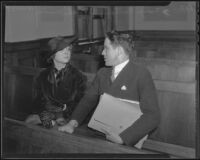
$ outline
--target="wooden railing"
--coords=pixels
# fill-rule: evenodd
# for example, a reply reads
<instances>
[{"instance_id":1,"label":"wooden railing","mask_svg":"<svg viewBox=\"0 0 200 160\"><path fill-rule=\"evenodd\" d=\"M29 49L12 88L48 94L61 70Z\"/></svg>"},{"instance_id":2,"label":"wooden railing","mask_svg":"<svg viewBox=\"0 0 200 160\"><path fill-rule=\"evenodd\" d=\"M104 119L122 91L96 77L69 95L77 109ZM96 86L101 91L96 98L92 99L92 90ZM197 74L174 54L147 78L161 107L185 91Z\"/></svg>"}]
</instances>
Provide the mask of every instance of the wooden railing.
<instances>
[{"instance_id":1,"label":"wooden railing","mask_svg":"<svg viewBox=\"0 0 200 160\"><path fill-rule=\"evenodd\" d=\"M156 152L145 150L138 149L133 147L130 147L109 142L109 141L105 140L105 136L100 135L92 130L91 130L85 126L79 128L72 134L64 133L57 130L57 126L51 129L46 129L40 126L32 125L21 121L15 120L5 117L3 123L4 121L4 139L3 144L7 152L6 156L8 157L16 156L21 157L19 156L24 156L29 158L36 153L39 158L45 155L52 158L52 155L59 155L59 157L66 158L70 156L69 154L75 153L82 154L80 153L88 154L92 154L105 153L101 156L106 158L108 154L122 154L132 158L143 157L161 158L165 158L170 157L166 154L163 154Z\"/></svg>"},{"instance_id":2,"label":"wooden railing","mask_svg":"<svg viewBox=\"0 0 200 160\"><path fill-rule=\"evenodd\" d=\"M144 149L148 149L153 151L157 151L162 153L166 153L170 155L171 158L195 158L196 153L194 148L186 147L178 145L176 145L168 143L158 141L150 139L147 139L144 143L142 148Z\"/></svg>"}]
</instances>

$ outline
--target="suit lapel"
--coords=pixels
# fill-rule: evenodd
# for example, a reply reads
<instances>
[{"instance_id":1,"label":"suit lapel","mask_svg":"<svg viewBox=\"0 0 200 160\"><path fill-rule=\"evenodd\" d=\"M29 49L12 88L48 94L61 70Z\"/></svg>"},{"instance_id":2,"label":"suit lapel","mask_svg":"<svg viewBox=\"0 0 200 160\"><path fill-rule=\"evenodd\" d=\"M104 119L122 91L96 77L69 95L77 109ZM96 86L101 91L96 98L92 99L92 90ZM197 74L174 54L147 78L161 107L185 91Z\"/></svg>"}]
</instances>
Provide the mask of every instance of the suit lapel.
<instances>
[{"instance_id":1,"label":"suit lapel","mask_svg":"<svg viewBox=\"0 0 200 160\"><path fill-rule=\"evenodd\" d=\"M128 64L124 67L113 82L112 86L117 86L125 84L125 80L128 79L126 78L130 76L131 65L132 67L130 60L129 60Z\"/></svg>"}]
</instances>

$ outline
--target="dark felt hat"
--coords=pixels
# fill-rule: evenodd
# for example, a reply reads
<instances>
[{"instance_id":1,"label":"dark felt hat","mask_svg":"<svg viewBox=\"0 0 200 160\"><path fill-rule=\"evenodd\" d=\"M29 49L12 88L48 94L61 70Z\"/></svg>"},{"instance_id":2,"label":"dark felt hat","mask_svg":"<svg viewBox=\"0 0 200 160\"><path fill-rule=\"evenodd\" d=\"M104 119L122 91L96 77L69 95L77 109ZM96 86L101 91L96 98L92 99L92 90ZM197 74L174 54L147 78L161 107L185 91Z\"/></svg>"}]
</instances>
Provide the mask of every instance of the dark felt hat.
<instances>
[{"instance_id":1,"label":"dark felt hat","mask_svg":"<svg viewBox=\"0 0 200 160\"><path fill-rule=\"evenodd\" d=\"M48 59L57 52L67 47L68 46L73 44L77 39L77 37L68 38L64 38L60 36L56 36L58 37L53 38L48 41L48 45L49 53L47 57Z\"/></svg>"}]
</instances>

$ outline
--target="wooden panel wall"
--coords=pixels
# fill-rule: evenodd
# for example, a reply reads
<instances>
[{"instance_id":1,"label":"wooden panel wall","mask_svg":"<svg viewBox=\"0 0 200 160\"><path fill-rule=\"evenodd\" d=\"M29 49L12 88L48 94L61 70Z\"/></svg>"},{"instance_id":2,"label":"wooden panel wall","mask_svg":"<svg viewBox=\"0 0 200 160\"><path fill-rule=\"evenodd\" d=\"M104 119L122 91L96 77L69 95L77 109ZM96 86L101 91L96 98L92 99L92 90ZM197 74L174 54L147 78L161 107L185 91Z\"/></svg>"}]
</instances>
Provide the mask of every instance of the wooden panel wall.
<instances>
[{"instance_id":1,"label":"wooden panel wall","mask_svg":"<svg viewBox=\"0 0 200 160\"><path fill-rule=\"evenodd\" d=\"M32 100L32 87L33 77L32 75L28 75L12 74L6 73L4 79L5 86L4 87L5 102L5 111L6 115L17 112L26 113L30 113L30 104ZM15 77L15 79L13 82L12 77Z\"/></svg>"},{"instance_id":2,"label":"wooden panel wall","mask_svg":"<svg viewBox=\"0 0 200 160\"><path fill-rule=\"evenodd\" d=\"M46 61L45 57L48 51L47 50L47 43L50 38L45 38L47 39L43 39L32 41L24 42L10 43L6 43L4 46L4 65L27 66L30 67L46 67L49 65ZM83 71L87 72L94 73L101 67L104 65L103 62L103 57L98 54L90 54L92 55L87 54L83 54L84 50L79 49L72 54L71 63L75 66ZM96 45L99 46L99 44ZM95 47L94 45L93 48Z\"/></svg>"},{"instance_id":3,"label":"wooden panel wall","mask_svg":"<svg viewBox=\"0 0 200 160\"><path fill-rule=\"evenodd\" d=\"M180 32L174 33L169 31L165 32L150 31L152 32L146 32L145 36L143 32L138 32L140 39L135 43L136 57L135 61L137 63L145 65L151 73L155 83L157 90L159 102L159 106L161 110L161 124L157 130L150 136L150 139L173 144L189 147L195 148L196 143L195 139L196 135L196 78L196 47L195 34L190 32Z\"/></svg>"},{"instance_id":4,"label":"wooden panel wall","mask_svg":"<svg viewBox=\"0 0 200 160\"><path fill-rule=\"evenodd\" d=\"M195 32L187 31L163 31L165 32L157 31L145 31L147 32L142 31L138 31L137 30L136 35L138 35L139 39L135 44L135 48L137 52L137 57L142 57L160 59L168 59L180 61L180 60L189 61L195 61L196 57L196 47L197 43L196 38L196 34Z\"/></svg>"},{"instance_id":5,"label":"wooden panel wall","mask_svg":"<svg viewBox=\"0 0 200 160\"><path fill-rule=\"evenodd\" d=\"M4 105L3 110L4 115L15 119L24 120L26 117L31 111L32 94L32 90L33 78L39 73L41 69L39 69L31 67L21 67L15 66L10 68L6 66L4 66L4 74L3 81L4 85L3 92L3 103Z\"/></svg>"},{"instance_id":6,"label":"wooden panel wall","mask_svg":"<svg viewBox=\"0 0 200 160\"><path fill-rule=\"evenodd\" d=\"M196 120L195 115L196 117L195 90L196 83L195 76L195 66L196 66L195 62L187 62L181 63L180 61L164 60L153 59L149 59L138 58L140 59L135 59L136 63L142 64L146 66L150 71L154 80L155 86L156 86L159 103L159 105L161 112L161 123L156 131L152 134L150 138L156 140L168 143L195 148L195 136Z\"/></svg>"}]
</instances>

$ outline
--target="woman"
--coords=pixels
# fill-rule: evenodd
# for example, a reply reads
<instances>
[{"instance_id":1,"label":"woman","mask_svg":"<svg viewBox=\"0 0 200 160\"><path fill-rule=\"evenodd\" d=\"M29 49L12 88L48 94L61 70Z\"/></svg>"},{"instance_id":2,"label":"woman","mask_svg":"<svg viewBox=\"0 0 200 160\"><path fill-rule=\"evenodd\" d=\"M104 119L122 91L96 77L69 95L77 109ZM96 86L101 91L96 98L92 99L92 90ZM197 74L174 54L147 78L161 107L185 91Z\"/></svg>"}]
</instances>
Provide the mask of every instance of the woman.
<instances>
[{"instance_id":1,"label":"woman","mask_svg":"<svg viewBox=\"0 0 200 160\"><path fill-rule=\"evenodd\" d=\"M52 63L52 65L40 73L36 79L34 85L33 111L31 115L28 116L25 122L33 124L42 124L46 128L52 128L56 123L59 125L64 125L65 119L69 118L73 110L75 109L76 105L82 97L84 93L86 86L86 77L79 71L70 64L71 54L72 49L75 38L67 39L63 39L65 38L59 36L52 39L48 42L49 52L47 57L47 61Z\"/></svg>"}]
</instances>

